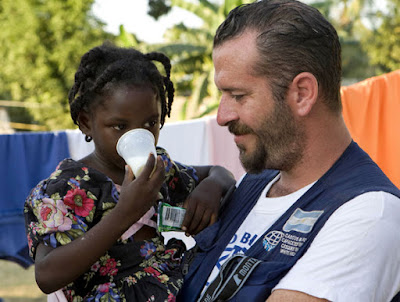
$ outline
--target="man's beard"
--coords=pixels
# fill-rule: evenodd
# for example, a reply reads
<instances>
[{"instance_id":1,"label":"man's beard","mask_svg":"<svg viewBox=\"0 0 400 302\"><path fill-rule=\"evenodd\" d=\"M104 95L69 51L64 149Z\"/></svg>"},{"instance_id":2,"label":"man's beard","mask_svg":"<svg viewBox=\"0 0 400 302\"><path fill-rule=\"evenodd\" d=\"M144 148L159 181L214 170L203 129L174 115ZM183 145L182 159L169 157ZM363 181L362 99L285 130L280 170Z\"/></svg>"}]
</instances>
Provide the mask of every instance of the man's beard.
<instances>
[{"instance_id":1,"label":"man's beard","mask_svg":"<svg viewBox=\"0 0 400 302\"><path fill-rule=\"evenodd\" d=\"M295 123L294 118L289 107L285 104L281 104L275 103L274 111L264 120L259 128L253 130L245 124L241 124L237 121L233 121L229 124L228 128L231 133L235 135L239 135L250 134L256 137L255 147L253 151L246 150L245 145L239 144L238 146L240 153L239 157L245 170L251 173L259 173L265 169L274 169L284 171L288 171L302 158L305 144L305 134L302 126Z\"/></svg>"}]
</instances>

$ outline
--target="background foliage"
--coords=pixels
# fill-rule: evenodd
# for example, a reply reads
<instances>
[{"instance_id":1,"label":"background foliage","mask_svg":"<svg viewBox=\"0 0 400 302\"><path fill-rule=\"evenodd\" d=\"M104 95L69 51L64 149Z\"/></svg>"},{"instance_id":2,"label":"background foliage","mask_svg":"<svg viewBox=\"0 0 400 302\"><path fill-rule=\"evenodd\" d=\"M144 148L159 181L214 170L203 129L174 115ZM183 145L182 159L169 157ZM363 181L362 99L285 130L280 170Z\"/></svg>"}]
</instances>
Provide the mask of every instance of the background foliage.
<instances>
[{"instance_id":1,"label":"background foliage","mask_svg":"<svg viewBox=\"0 0 400 302\"><path fill-rule=\"evenodd\" d=\"M373 16L378 24L372 30L365 33L360 39L363 49L368 52L370 60L370 64L374 64L378 66L380 72L389 72L400 68L400 0L388 0L387 2L388 6L386 11L376 11Z\"/></svg>"},{"instance_id":2,"label":"background foliage","mask_svg":"<svg viewBox=\"0 0 400 302\"><path fill-rule=\"evenodd\" d=\"M54 1L32 0L0 0L0 22L1 26L0 37L0 55L3 63L0 72L0 99L18 101L36 105L27 110L21 109L15 109L11 117L12 121L25 122L30 121L34 123L45 125L48 129L60 129L73 126L68 111L67 93L72 83L74 74L82 54L90 48L112 37L103 30L103 24L89 13L94 0L72 0Z\"/></svg>"},{"instance_id":3,"label":"background foliage","mask_svg":"<svg viewBox=\"0 0 400 302\"><path fill-rule=\"evenodd\" d=\"M177 24L166 31L163 44L150 45L138 40L134 34L126 32L122 25L118 37L104 31L104 24L91 14L91 8L95 0L70 0L56 1L34 0L0 0L0 55L3 64L0 70L0 100L11 100L24 103L24 108L10 107L8 111L13 122L32 123L45 126L48 131L73 127L68 110L67 94L80 58L84 52L106 40L111 40L121 46L132 46L144 51L161 50L171 57L173 64L173 78L179 96L186 98L181 111L181 119L199 117L214 111L218 104L219 95L213 83L213 67L211 57L213 36L217 27L223 20L232 7L252 1L232 0L149 0L149 14L156 19L169 12L172 6L179 7L204 20L200 28L190 28L183 24ZM343 48L343 73L344 85L400 68L400 0L386 0L386 8L381 2L369 0L303 0L317 8L333 23L339 34Z\"/></svg>"}]
</instances>

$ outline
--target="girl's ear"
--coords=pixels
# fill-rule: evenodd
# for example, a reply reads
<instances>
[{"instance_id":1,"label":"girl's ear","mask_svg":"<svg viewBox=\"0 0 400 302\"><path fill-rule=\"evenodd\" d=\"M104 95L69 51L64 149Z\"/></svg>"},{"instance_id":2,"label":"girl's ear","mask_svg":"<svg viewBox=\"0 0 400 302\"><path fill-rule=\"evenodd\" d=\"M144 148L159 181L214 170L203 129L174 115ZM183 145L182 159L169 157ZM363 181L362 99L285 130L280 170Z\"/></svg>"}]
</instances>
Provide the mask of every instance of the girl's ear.
<instances>
[{"instance_id":1,"label":"girl's ear","mask_svg":"<svg viewBox=\"0 0 400 302\"><path fill-rule=\"evenodd\" d=\"M289 105L292 109L293 113L299 116L305 116L310 113L318 97L318 82L314 75L308 72L302 72L295 77L289 87L288 94L288 101Z\"/></svg>"},{"instance_id":2,"label":"girl's ear","mask_svg":"<svg viewBox=\"0 0 400 302\"><path fill-rule=\"evenodd\" d=\"M91 133L91 118L89 114L84 110L82 110L79 114L77 119L79 128L81 131L83 133L88 136L92 136Z\"/></svg>"}]
</instances>

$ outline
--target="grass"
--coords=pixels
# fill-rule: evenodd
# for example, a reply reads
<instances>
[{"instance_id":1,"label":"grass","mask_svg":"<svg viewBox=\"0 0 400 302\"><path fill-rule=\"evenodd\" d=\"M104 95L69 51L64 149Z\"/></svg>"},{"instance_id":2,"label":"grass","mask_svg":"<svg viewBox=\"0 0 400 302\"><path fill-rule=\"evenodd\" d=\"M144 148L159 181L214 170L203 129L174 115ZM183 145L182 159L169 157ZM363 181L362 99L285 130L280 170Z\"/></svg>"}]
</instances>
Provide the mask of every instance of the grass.
<instances>
[{"instance_id":1,"label":"grass","mask_svg":"<svg viewBox=\"0 0 400 302\"><path fill-rule=\"evenodd\" d=\"M47 298L45 294L41 292L36 284L34 276L34 267L32 266L28 269L24 269L19 265L15 263L10 261L0 260L0 298L3 299L2 302L46 302Z\"/></svg>"}]
</instances>

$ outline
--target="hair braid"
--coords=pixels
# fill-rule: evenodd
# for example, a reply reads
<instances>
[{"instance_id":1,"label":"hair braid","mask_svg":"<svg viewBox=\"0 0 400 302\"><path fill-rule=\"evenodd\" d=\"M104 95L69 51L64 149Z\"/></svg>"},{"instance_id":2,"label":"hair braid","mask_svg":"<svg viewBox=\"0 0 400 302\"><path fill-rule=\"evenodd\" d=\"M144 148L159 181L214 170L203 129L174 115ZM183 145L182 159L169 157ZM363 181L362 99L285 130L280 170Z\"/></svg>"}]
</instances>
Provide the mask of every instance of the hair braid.
<instances>
[{"instance_id":1,"label":"hair braid","mask_svg":"<svg viewBox=\"0 0 400 302\"><path fill-rule=\"evenodd\" d=\"M167 99L165 103L164 109L165 113L164 115L166 115L170 118L170 114L174 97L174 93L175 91L174 86L171 80L170 81L171 66L170 59L165 55L161 53L157 52L152 52L145 54L145 56L148 60L152 60L160 62L163 65L166 75L163 79L163 86L165 87L165 91L167 95Z\"/></svg>"},{"instance_id":2,"label":"hair braid","mask_svg":"<svg viewBox=\"0 0 400 302\"><path fill-rule=\"evenodd\" d=\"M121 85L150 85L158 96L161 103L161 126L164 124L166 116L170 116L174 94L174 86L170 79L171 65L169 58L163 54L158 52L152 52L144 54L132 48L120 48L108 43L92 49L82 56L81 62L75 75L75 81L68 95L72 120L77 124L79 114L82 110L89 111L92 104L100 100L116 86ZM158 61L163 65L166 76L163 76L152 61Z\"/></svg>"},{"instance_id":3,"label":"hair braid","mask_svg":"<svg viewBox=\"0 0 400 302\"><path fill-rule=\"evenodd\" d=\"M77 120L79 113L85 106L90 100L91 95L90 91L93 85L95 78L95 62L99 60L105 53L99 48L93 48L81 57L81 62L75 75L75 82L68 94L70 109L71 116L75 124L77 124Z\"/></svg>"}]
</instances>

